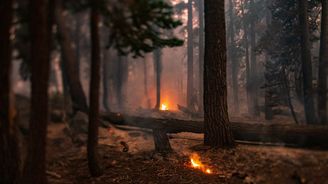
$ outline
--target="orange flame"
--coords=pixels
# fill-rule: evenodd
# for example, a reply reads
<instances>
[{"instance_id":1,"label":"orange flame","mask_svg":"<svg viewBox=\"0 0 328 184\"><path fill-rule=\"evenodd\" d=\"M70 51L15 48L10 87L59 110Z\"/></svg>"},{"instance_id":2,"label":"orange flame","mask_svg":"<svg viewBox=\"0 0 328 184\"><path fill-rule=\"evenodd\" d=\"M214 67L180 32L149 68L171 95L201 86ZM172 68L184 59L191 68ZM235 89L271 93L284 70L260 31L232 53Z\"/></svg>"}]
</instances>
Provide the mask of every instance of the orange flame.
<instances>
[{"instance_id":1,"label":"orange flame","mask_svg":"<svg viewBox=\"0 0 328 184\"><path fill-rule=\"evenodd\" d=\"M212 170L205 165L201 162L200 157L198 154L195 153L190 156L191 167L197 169L198 169L207 174L211 174L213 173Z\"/></svg>"},{"instance_id":2,"label":"orange flame","mask_svg":"<svg viewBox=\"0 0 328 184\"><path fill-rule=\"evenodd\" d=\"M168 106L165 104L161 104L160 110L165 111L169 110L168 109Z\"/></svg>"}]
</instances>

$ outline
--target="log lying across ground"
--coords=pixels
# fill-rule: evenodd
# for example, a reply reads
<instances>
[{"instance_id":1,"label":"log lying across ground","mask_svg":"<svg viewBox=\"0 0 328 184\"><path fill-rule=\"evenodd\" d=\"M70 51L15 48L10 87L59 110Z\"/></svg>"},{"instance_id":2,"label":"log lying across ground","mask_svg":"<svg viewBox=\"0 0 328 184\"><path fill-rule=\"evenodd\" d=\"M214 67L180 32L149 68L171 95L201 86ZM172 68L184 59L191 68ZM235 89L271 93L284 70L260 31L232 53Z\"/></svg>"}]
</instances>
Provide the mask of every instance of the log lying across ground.
<instances>
[{"instance_id":1,"label":"log lying across ground","mask_svg":"<svg viewBox=\"0 0 328 184\"><path fill-rule=\"evenodd\" d=\"M328 149L328 126L300 125L275 124L261 123L251 123L231 122L232 130L236 140L245 141L269 143L278 143L298 147L311 148ZM117 125L125 125L156 130L160 130L166 133L178 133L182 132L203 133L204 130L202 121L183 120L175 119L165 119L145 117L140 117L124 115L117 113L108 113L101 115L103 119Z\"/></svg>"}]
</instances>

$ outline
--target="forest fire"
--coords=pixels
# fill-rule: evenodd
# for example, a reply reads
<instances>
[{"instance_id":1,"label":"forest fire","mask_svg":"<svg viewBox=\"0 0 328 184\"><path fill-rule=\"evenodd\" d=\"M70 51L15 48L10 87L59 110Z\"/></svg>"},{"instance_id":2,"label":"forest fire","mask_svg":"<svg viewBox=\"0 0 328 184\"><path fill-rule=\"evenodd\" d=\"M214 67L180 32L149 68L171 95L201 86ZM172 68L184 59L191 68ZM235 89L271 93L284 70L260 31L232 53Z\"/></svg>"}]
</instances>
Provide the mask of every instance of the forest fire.
<instances>
[{"instance_id":1,"label":"forest fire","mask_svg":"<svg viewBox=\"0 0 328 184\"><path fill-rule=\"evenodd\" d=\"M164 104L161 104L160 110L165 111L169 110L167 105L163 103Z\"/></svg>"},{"instance_id":2,"label":"forest fire","mask_svg":"<svg viewBox=\"0 0 328 184\"><path fill-rule=\"evenodd\" d=\"M211 174L213 173L211 169L207 166L201 162L200 157L198 154L194 153L190 156L191 167L197 169L201 170L203 173L207 174Z\"/></svg>"}]
</instances>

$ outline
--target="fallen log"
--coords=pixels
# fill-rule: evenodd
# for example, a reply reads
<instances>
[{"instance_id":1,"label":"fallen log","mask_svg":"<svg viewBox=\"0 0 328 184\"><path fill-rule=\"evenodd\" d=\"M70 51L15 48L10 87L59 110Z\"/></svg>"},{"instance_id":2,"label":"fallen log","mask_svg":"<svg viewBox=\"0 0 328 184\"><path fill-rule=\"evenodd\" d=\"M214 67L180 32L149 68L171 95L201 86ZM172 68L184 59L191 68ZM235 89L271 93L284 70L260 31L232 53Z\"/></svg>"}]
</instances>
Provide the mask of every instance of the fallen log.
<instances>
[{"instance_id":1,"label":"fallen log","mask_svg":"<svg viewBox=\"0 0 328 184\"><path fill-rule=\"evenodd\" d=\"M328 149L328 126L324 126L285 124L254 123L231 122L232 130L236 140L244 141L268 143L277 143L285 145L291 145L297 147ZM198 121L174 119L165 119L145 117L130 116L117 113L109 113L101 115L103 119L117 125L126 125L155 130L160 130L167 133L191 132L196 133L203 133L204 130L202 121Z\"/></svg>"}]
</instances>

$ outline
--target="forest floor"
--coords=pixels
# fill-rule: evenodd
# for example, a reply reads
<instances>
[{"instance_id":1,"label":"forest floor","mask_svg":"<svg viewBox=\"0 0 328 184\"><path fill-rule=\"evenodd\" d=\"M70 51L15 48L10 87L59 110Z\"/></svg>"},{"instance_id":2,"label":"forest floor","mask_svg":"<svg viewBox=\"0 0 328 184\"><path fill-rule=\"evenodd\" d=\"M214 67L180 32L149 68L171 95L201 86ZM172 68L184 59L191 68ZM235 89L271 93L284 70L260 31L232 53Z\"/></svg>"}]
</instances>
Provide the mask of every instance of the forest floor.
<instances>
[{"instance_id":1,"label":"forest floor","mask_svg":"<svg viewBox=\"0 0 328 184\"><path fill-rule=\"evenodd\" d=\"M61 123L57 124L51 123L48 129L48 144L47 173L50 184L105 184L109 183L132 184L166 184L201 183L207 184L222 183L291 183L300 184L304 183L323 184L328 183L328 151L308 150L271 146L237 145L236 149L224 150L215 150L203 149L202 145L202 135L198 134L184 133L172 135L170 141L175 153L164 156L153 152L154 146L151 133L134 130L124 131L120 129L112 128L110 129L100 128L100 144L99 148L100 162L104 174L96 179L89 176L85 145L77 145L73 144L70 138L64 133L65 125ZM213 172L212 174L206 174L191 167L190 155L194 153L199 154L203 162L210 167ZM123 152L122 142L126 143L129 147L128 152Z\"/></svg>"}]
</instances>

